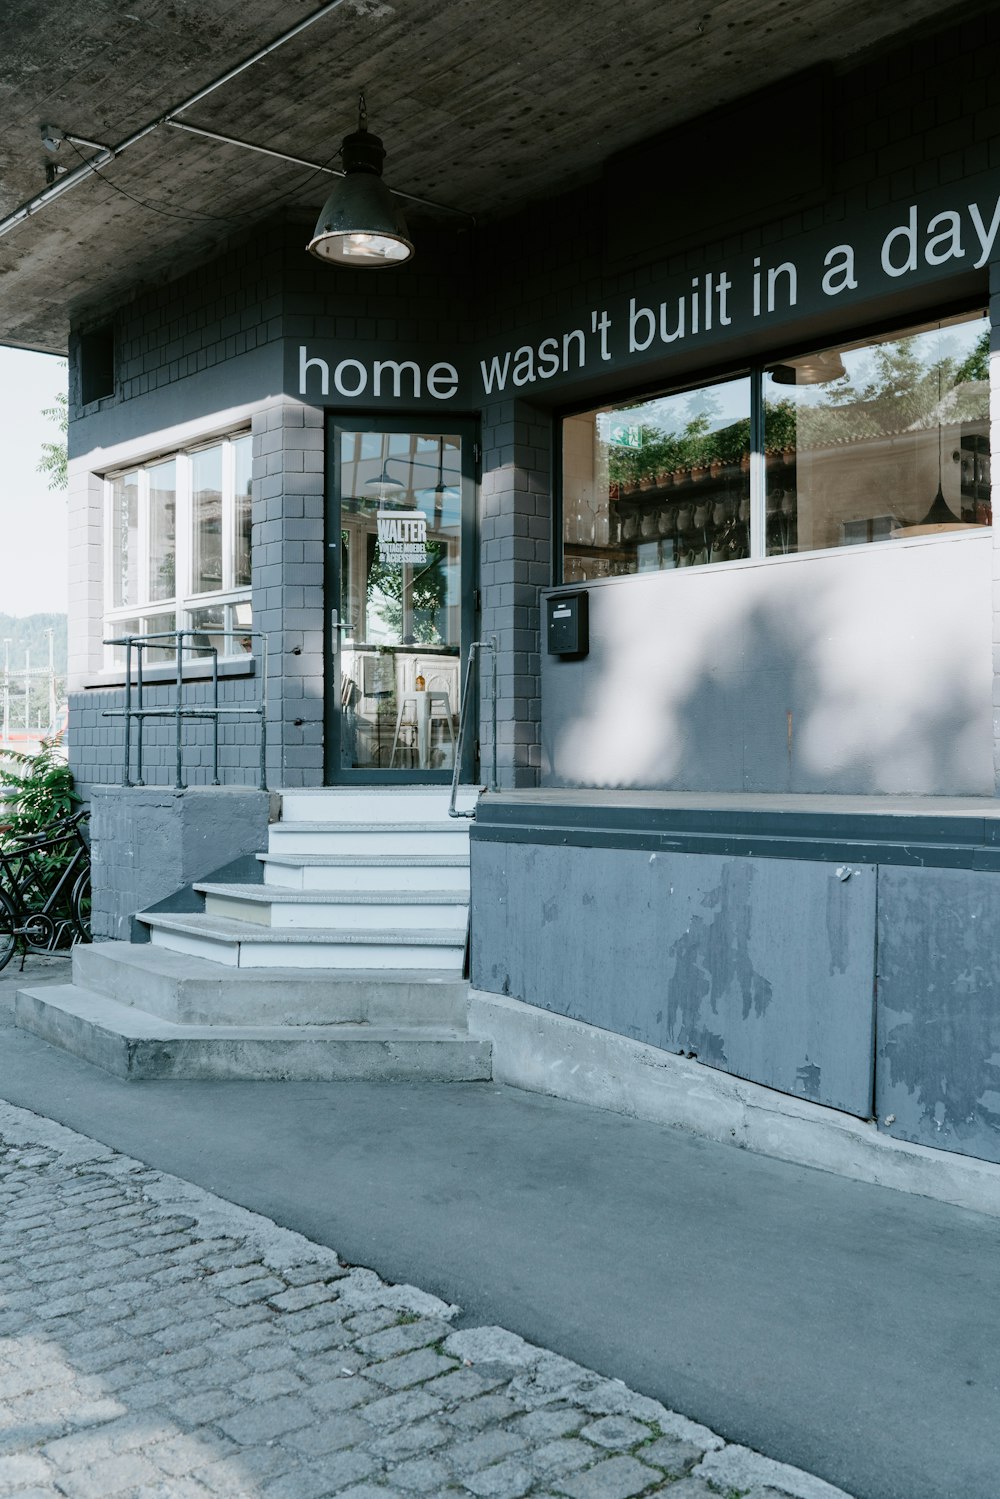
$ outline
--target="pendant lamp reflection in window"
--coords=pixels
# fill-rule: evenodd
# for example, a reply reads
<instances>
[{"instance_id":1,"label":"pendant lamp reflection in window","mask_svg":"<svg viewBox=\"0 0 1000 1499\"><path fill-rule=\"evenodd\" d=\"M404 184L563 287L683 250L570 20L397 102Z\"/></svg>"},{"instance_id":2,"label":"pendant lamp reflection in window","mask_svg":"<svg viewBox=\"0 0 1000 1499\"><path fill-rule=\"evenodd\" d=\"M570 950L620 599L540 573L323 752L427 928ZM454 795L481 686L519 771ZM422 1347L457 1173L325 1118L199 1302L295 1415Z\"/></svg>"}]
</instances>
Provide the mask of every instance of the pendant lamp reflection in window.
<instances>
[{"instance_id":1,"label":"pendant lamp reflection in window","mask_svg":"<svg viewBox=\"0 0 1000 1499\"><path fill-rule=\"evenodd\" d=\"M952 512L943 494L943 435L942 412L942 384L941 365L939 360L937 373L938 387L938 400L936 410L938 441L938 484L936 494L926 515L917 524L896 526L891 533L893 539L907 539L978 528L974 524L963 521Z\"/></svg>"},{"instance_id":2,"label":"pendant lamp reflection in window","mask_svg":"<svg viewBox=\"0 0 1000 1499\"><path fill-rule=\"evenodd\" d=\"M844 377L846 370L839 352L833 350L800 357L774 366L769 370L772 380L777 384L798 386L827 384Z\"/></svg>"},{"instance_id":3,"label":"pendant lamp reflection in window","mask_svg":"<svg viewBox=\"0 0 1000 1499\"><path fill-rule=\"evenodd\" d=\"M379 499L402 493L406 488L405 484L388 470L389 461L395 464L406 462L403 458L391 457L388 452L388 435L383 433L381 452L381 470L379 474L366 480L364 488L370 493L377 495Z\"/></svg>"},{"instance_id":4,"label":"pendant lamp reflection in window","mask_svg":"<svg viewBox=\"0 0 1000 1499\"><path fill-rule=\"evenodd\" d=\"M314 235L306 249L318 258L357 269L379 269L401 264L411 258L414 252L403 213L382 178L382 166L386 155L380 138L368 131L364 93L360 96L358 130L343 139L341 152L344 174L336 183L319 216Z\"/></svg>"},{"instance_id":5,"label":"pendant lamp reflection in window","mask_svg":"<svg viewBox=\"0 0 1000 1499\"><path fill-rule=\"evenodd\" d=\"M433 507L433 525L437 528L441 526L446 510L460 499L460 491L454 483L447 483L444 479L444 438L438 438L439 447L436 485L418 493L417 499L425 508Z\"/></svg>"}]
</instances>

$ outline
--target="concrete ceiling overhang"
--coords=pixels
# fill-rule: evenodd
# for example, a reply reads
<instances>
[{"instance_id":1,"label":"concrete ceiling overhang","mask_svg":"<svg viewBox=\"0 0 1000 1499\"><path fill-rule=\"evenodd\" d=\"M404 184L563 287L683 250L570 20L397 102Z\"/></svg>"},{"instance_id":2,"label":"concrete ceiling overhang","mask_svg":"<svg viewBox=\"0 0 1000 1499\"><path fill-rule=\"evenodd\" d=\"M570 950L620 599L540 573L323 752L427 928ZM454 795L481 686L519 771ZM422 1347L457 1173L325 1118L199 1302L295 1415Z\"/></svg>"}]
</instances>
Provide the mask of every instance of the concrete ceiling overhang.
<instances>
[{"instance_id":1,"label":"concrete ceiling overhang","mask_svg":"<svg viewBox=\"0 0 1000 1499\"><path fill-rule=\"evenodd\" d=\"M183 121L334 167L340 138L355 126L358 91L366 90L370 125L386 142L389 186L490 219L590 178L617 151L818 63L842 63L915 27L934 26L988 7L965 4L944 14L939 0L873 5L870 0L622 0L612 5L573 0L344 0L305 30L184 112ZM113 305L285 208L318 212L333 180L326 175L161 124L104 167L0 236L0 343L64 353L71 319ZM53 155L42 146L42 125L115 146L322 7L291 0L6 0L0 25L0 221L46 188L46 161L73 169L94 152L64 141Z\"/></svg>"}]
</instances>

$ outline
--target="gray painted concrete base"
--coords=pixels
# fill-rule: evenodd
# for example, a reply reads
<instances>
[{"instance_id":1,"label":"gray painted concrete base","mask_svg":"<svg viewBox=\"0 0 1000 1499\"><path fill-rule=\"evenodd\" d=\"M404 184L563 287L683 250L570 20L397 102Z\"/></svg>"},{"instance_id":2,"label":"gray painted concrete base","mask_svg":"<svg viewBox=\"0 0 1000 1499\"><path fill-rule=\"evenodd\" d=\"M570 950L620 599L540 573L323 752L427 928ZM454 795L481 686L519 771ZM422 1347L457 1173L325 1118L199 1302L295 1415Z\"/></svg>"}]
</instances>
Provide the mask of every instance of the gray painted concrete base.
<instances>
[{"instance_id":1,"label":"gray painted concrete base","mask_svg":"<svg viewBox=\"0 0 1000 1499\"><path fill-rule=\"evenodd\" d=\"M443 1028L344 1024L320 1026L183 1026L71 984L20 990L15 999L15 1025L123 1079L172 1079L336 1081L345 1080L470 1081L490 1078L490 1044Z\"/></svg>"},{"instance_id":2,"label":"gray painted concrete base","mask_svg":"<svg viewBox=\"0 0 1000 1499\"><path fill-rule=\"evenodd\" d=\"M475 990L470 993L469 1034L493 1043L493 1081L688 1130L702 1137L790 1162L822 1169L845 1177L935 1199L1000 1218L1000 1166L896 1140L879 1133L874 1124L765 1088L628 1038L502 996Z\"/></svg>"},{"instance_id":3,"label":"gray painted concrete base","mask_svg":"<svg viewBox=\"0 0 1000 1499\"><path fill-rule=\"evenodd\" d=\"M130 939L134 914L176 896L196 880L203 880L240 857L254 854L266 845L269 822L276 813L276 804L269 793L244 787L194 787L179 791L161 786L124 787L112 786L91 788L92 926L95 937Z\"/></svg>"}]
</instances>

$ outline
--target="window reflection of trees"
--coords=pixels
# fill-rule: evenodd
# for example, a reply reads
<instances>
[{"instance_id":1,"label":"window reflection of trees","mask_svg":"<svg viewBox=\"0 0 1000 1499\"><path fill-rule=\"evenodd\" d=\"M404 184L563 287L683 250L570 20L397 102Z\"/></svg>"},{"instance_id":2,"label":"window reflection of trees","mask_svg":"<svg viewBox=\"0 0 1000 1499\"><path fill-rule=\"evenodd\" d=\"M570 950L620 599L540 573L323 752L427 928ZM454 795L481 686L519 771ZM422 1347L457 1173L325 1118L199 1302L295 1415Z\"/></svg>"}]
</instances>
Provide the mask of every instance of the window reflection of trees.
<instances>
[{"instance_id":1,"label":"window reflection of trees","mask_svg":"<svg viewBox=\"0 0 1000 1499\"><path fill-rule=\"evenodd\" d=\"M988 396L989 326L983 317L964 317L863 344L846 345L769 367L763 377L764 550L769 555L888 539L892 536L990 524ZM749 378L587 413L563 422L563 575L566 582L729 560L750 556L752 418ZM945 525L923 526L940 480L947 508L933 515ZM733 415L744 387L745 414Z\"/></svg>"}]
</instances>

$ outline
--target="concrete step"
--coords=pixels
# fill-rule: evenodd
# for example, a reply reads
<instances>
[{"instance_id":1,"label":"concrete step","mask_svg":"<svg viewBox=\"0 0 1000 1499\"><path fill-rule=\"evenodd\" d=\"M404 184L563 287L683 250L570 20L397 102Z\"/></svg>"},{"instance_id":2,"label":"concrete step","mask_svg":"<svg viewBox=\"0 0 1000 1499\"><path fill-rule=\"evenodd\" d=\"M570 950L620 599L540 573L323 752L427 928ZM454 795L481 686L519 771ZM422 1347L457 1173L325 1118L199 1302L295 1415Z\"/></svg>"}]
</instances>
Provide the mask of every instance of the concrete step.
<instances>
[{"instance_id":1,"label":"concrete step","mask_svg":"<svg viewBox=\"0 0 1000 1499\"><path fill-rule=\"evenodd\" d=\"M201 882L193 888L205 897L205 914L258 924L280 931L300 928L361 929L375 932L389 928L412 928L428 930L461 930L463 937L468 921L468 901L464 893L432 890L376 891L361 889L337 892L283 890L256 884L232 884Z\"/></svg>"},{"instance_id":2,"label":"concrete step","mask_svg":"<svg viewBox=\"0 0 1000 1499\"><path fill-rule=\"evenodd\" d=\"M15 1025L122 1078L345 1080L349 1079L447 1081L488 1079L490 1075L490 1045L444 1028L344 1024L319 1026L182 1026L72 984L23 989L15 997Z\"/></svg>"},{"instance_id":3,"label":"concrete step","mask_svg":"<svg viewBox=\"0 0 1000 1499\"><path fill-rule=\"evenodd\" d=\"M327 820L337 822L424 821L448 817L450 786L343 788L311 788L287 790L281 793L281 822L301 821L316 822ZM457 809L464 812L474 809L479 793L476 787L460 787L456 803Z\"/></svg>"},{"instance_id":4,"label":"concrete step","mask_svg":"<svg viewBox=\"0 0 1000 1499\"><path fill-rule=\"evenodd\" d=\"M180 914L144 914L137 918L150 929L153 944L239 968L284 967L301 968L442 969L460 973L463 966L466 929L428 931L422 928L336 930L319 928L277 929L204 913Z\"/></svg>"},{"instance_id":5,"label":"concrete step","mask_svg":"<svg viewBox=\"0 0 1000 1499\"><path fill-rule=\"evenodd\" d=\"M384 890L418 890L429 884L442 891L448 890L460 893L467 902L469 891L469 860L468 847L451 854L425 855L322 855L261 853L256 856L264 865L264 884L266 888L327 891L354 890L360 886L372 892Z\"/></svg>"},{"instance_id":6,"label":"concrete step","mask_svg":"<svg viewBox=\"0 0 1000 1499\"><path fill-rule=\"evenodd\" d=\"M344 1023L445 1027L460 1032L466 1027L468 983L452 970L414 969L365 970L358 968L320 970L285 967L245 969L181 953L150 943L101 942L74 948L72 972L74 985L178 1024L263 1025L293 1026Z\"/></svg>"},{"instance_id":7,"label":"concrete step","mask_svg":"<svg viewBox=\"0 0 1000 1499\"><path fill-rule=\"evenodd\" d=\"M468 848L469 828L465 820L443 818L438 820L414 820L391 822L277 822L269 828L268 853L276 854L379 855L426 855L454 853Z\"/></svg>"}]
</instances>

